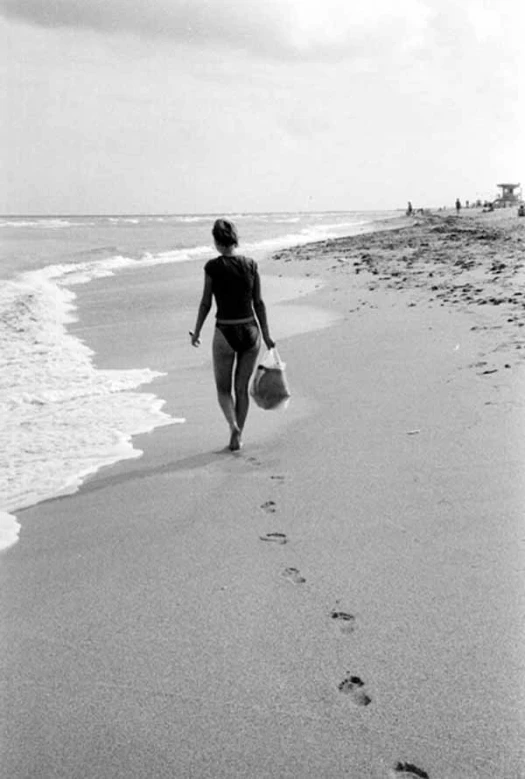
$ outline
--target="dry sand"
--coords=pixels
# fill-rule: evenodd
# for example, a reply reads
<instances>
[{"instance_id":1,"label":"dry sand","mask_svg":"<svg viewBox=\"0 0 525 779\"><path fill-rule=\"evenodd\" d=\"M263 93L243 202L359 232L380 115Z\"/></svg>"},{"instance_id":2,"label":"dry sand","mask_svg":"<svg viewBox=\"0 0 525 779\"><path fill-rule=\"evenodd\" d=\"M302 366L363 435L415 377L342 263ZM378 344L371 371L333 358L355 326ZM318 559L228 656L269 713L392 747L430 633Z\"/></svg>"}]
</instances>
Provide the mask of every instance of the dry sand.
<instances>
[{"instance_id":1,"label":"dry sand","mask_svg":"<svg viewBox=\"0 0 525 779\"><path fill-rule=\"evenodd\" d=\"M417 217L405 229L312 245L285 252L263 264L270 316L295 396L285 414L251 410L244 449L239 455L216 454L228 437L214 398L208 351L181 352L194 316L201 275L187 265L177 271L182 302L169 327L179 327L169 376L155 385L174 414L187 416L187 423L136 438L145 456L102 471L76 494L23 512L21 541L2 556L4 701L3 775L10 777L237 779L295 778L516 779L525 776L525 717L523 464L524 304L518 281L523 270L525 222L511 213ZM104 364L115 325L101 321L97 303L105 287L94 284L79 325ZM161 317L154 339L138 324L128 337L150 342L150 368L166 367L169 340ZM307 276L325 282L315 293L287 303L272 303L272 289ZM295 323L286 338L286 321Z\"/></svg>"}]
</instances>

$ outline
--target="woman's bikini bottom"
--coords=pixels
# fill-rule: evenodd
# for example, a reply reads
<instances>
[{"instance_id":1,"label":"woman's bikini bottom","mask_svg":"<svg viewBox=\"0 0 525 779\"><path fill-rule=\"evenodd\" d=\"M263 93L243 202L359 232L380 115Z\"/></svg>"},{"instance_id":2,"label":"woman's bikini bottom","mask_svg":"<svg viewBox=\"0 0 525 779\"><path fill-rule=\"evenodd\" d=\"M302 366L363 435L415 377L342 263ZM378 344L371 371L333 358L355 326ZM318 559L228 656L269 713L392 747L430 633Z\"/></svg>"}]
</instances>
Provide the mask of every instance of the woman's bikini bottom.
<instances>
[{"instance_id":1,"label":"woman's bikini bottom","mask_svg":"<svg viewBox=\"0 0 525 779\"><path fill-rule=\"evenodd\" d=\"M216 328L221 332L232 349L237 353L246 352L260 346L260 333L255 319L247 321L238 323L228 323L216 322Z\"/></svg>"}]
</instances>

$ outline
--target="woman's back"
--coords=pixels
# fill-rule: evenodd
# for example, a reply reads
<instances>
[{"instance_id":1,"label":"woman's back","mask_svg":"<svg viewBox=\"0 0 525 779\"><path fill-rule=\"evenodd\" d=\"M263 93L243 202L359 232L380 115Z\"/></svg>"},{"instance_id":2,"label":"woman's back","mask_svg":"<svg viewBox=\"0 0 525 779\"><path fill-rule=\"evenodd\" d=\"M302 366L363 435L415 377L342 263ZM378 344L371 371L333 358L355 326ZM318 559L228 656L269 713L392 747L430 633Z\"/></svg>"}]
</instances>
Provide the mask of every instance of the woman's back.
<instances>
[{"instance_id":1,"label":"woman's back","mask_svg":"<svg viewBox=\"0 0 525 779\"><path fill-rule=\"evenodd\" d=\"M212 291L217 304L217 319L224 320L231 320L244 319L253 316L253 307L252 303L254 286L257 274L257 264L251 259L241 255L224 256L222 255L206 263L205 270L212 280Z\"/></svg>"}]
</instances>

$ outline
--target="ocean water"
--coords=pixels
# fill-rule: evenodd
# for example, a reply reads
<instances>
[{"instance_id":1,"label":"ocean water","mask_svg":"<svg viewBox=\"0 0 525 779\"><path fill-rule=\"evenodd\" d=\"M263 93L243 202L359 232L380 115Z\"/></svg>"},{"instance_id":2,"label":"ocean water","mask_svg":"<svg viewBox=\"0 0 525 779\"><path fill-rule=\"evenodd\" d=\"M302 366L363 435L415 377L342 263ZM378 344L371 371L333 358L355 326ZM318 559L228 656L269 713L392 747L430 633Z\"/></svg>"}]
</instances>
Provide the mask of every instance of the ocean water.
<instances>
[{"instance_id":1,"label":"ocean water","mask_svg":"<svg viewBox=\"0 0 525 779\"><path fill-rule=\"evenodd\" d=\"M106 465L142 454L133 445L132 436L163 425L184 423L184 419L165 414L163 400L151 392L136 391L162 374L148 369L102 370L94 368L92 350L67 330L76 317L76 287L98 278L117 274L122 270L180 262L200 262L214 255L210 233L214 215L174 215L168 216L0 217L0 550L15 544L20 530L16 511L78 488L86 477ZM258 259L282 247L371 230L375 221L399 217L398 212L325 212L319 213L232 214L228 216L237 223L242 251Z\"/></svg>"}]
</instances>

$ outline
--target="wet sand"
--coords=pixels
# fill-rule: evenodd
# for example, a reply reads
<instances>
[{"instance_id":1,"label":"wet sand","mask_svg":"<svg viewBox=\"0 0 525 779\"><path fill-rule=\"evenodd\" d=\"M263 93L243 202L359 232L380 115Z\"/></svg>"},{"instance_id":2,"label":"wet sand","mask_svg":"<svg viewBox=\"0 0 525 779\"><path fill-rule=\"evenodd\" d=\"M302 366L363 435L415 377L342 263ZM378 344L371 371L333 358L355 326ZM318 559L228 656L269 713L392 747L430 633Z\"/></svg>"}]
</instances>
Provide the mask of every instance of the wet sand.
<instances>
[{"instance_id":1,"label":"wet sand","mask_svg":"<svg viewBox=\"0 0 525 779\"><path fill-rule=\"evenodd\" d=\"M293 397L284 414L252 409L241 454L219 454L228 437L215 400L209 361L210 324L200 351L186 351L202 275L192 267L163 268L155 282L168 291L155 312L137 310L135 325L127 324L128 353L117 321L104 314L104 283L89 285L81 301L80 331L96 351L100 366L114 362L118 345L121 365L136 364L138 349L149 368L168 370L168 376L147 387L167 399L167 410L188 421L135 439L145 456L101 471L76 494L20 512L21 541L2 555L4 774L13 777L251 777L468 778L521 777L525 774L524 545L524 353L523 254L525 223L510 213L419 216L403 229L299 247L262 262L273 332L287 366ZM313 293L280 303L272 295L291 278L311 282ZM169 280L176 274L178 307L170 308Z\"/></svg>"}]
</instances>

